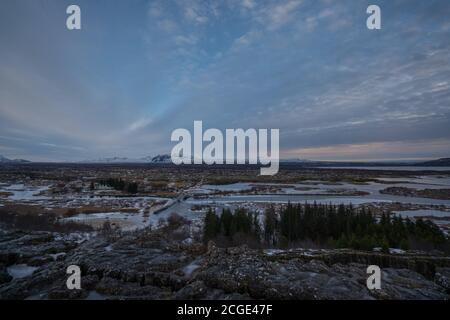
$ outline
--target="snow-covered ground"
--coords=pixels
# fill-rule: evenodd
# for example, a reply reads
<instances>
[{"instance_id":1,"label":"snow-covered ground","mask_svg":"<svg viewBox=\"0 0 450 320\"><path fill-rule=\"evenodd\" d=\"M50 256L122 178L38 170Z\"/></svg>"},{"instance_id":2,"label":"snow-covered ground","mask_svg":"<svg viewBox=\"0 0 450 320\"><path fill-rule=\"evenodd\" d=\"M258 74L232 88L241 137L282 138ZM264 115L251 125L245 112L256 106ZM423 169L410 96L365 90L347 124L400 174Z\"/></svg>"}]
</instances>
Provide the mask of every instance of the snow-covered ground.
<instances>
[{"instance_id":1,"label":"snow-covered ground","mask_svg":"<svg viewBox=\"0 0 450 320\"><path fill-rule=\"evenodd\" d=\"M450 212L441 211L437 210L409 210L407 211L394 211L393 213L397 214L400 216L404 218L409 217L409 218L420 217L437 217L435 218L443 217L447 218L450 217Z\"/></svg>"},{"instance_id":2,"label":"snow-covered ground","mask_svg":"<svg viewBox=\"0 0 450 320\"><path fill-rule=\"evenodd\" d=\"M34 271L38 269L37 267L27 266L29 265L23 264L15 264L17 265L12 265L6 268L9 275L15 279L18 279L30 276L32 275Z\"/></svg>"},{"instance_id":3,"label":"snow-covered ground","mask_svg":"<svg viewBox=\"0 0 450 320\"><path fill-rule=\"evenodd\" d=\"M0 191L5 193L0 199L0 207L6 203L23 203L31 205L40 205L48 209L77 208L79 212L85 212L66 218L62 218L61 221L74 221L90 224L99 229L106 220L124 230L133 230L149 226L156 227L173 213L177 213L195 224L201 224L206 209L201 206L210 206L218 209L225 208L233 209L239 206L243 206L253 210L258 210L268 203L296 203L349 204L359 205L369 203L400 203L416 205L441 205L443 209L450 211L450 200L441 200L380 194L380 191L391 186L409 187L418 189L433 188L450 188L450 177L445 174L437 176L421 176L400 178L380 177L378 182L372 182L361 184L353 184L348 182L330 183L323 181L302 181L298 183L250 183L242 182L225 185L210 185L206 184L187 189L178 197L174 199L149 196L131 197L111 194L105 195L96 191L91 194L86 190L78 193L52 194L49 190L51 186L48 181L42 181L42 185L30 184L21 181L14 183L0 183ZM400 211L401 216L424 216L447 217L449 213L444 211L435 210ZM367 195L349 195L357 191L364 191ZM213 194L218 192L224 192L228 194ZM98 212L92 211L98 208Z\"/></svg>"},{"instance_id":4,"label":"snow-covered ground","mask_svg":"<svg viewBox=\"0 0 450 320\"><path fill-rule=\"evenodd\" d=\"M15 184L7 186L0 189L0 191L4 191L12 194L8 196L8 200L18 201L22 201L39 200L50 199L46 196L41 195L39 194L48 190L49 186L40 186L38 187L21 184Z\"/></svg>"}]
</instances>

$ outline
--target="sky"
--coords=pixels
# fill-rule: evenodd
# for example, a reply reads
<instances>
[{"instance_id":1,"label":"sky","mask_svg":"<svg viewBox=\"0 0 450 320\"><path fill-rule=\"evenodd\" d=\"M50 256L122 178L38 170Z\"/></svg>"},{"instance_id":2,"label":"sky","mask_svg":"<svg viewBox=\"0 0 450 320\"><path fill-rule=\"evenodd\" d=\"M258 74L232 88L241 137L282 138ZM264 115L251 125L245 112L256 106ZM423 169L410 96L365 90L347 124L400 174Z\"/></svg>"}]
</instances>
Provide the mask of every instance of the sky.
<instances>
[{"instance_id":1,"label":"sky","mask_svg":"<svg viewBox=\"0 0 450 320\"><path fill-rule=\"evenodd\" d=\"M192 130L194 120L202 120L204 128L255 128L280 129L280 157L321 160L375 160L428 159L450 156L450 1L446 0L358 0L146 0L1 0L0 5L0 155L37 161L74 161L118 156L136 158L170 152L175 143L170 141L171 132L179 127ZM82 30L69 31L66 27L66 9L72 3L81 7ZM382 30L367 30L367 8L371 3L381 7Z\"/></svg>"}]
</instances>

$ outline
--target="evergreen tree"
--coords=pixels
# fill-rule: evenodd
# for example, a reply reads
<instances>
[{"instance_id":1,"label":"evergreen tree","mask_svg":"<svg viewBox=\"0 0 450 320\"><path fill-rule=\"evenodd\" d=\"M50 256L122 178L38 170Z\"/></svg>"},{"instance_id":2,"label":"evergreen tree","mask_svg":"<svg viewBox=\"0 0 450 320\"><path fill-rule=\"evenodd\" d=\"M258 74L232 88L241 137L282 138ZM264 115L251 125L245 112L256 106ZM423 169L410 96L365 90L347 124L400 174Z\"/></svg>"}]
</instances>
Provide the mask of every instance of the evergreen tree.
<instances>
[{"instance_id":1,"label":"evergreen tree","mask_svg":"<svg viewBox=\"0 0 450 320\"><path fill-rule=\"evenodd\" d=\"M206 214L204 222L204 228L203 232L204 238L205 243L210 240L211 240L215 239L220 229L219 220L217 216L214 211L210 208Z\"/></svg>"},{"instance_id":2,"label":"evergreen tree","mask_svg":"<svg viewBox=\"0 0 450 320\"><path fill-rule=\"evenodd\" d=\"M275 233L278 226L277 225L277 218L274 207L272 206L265 211L264 228L264 238L266 242L269 246L274 246L276 243L276 235Z\"/></svg>"}]
</instances>

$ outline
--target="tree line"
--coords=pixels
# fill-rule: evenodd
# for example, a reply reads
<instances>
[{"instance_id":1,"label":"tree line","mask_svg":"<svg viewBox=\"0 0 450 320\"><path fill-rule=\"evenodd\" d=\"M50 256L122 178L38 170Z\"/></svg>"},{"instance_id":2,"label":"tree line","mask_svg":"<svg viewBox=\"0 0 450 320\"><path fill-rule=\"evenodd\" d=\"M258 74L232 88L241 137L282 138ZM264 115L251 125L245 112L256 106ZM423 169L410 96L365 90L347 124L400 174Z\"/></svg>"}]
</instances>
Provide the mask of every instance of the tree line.
<instances>
[{"instance_id":1,"label":"tree line","mask_svg":"<svg viewBox=\"0 0 450 320\"><path fill-rule=\"evenodd\" d=\"M268 208L259 222L258 214L241 208L232 213L229 209L224 209L219 216L211 209L206 213L204 227L204 241L214 240L225 245L239 245L243 242L248 244L269 247L291 247L300 246L305 243L312 243L320 247L349 248L364 250L372 250L377 247L382 248L386 252L389 248L414 249L449 248L449 240L446 236L435 224L428 220L418 219L414 221L408 218L404 219L398 216L386 214L376 217L366 208L356 208L351 205L313 204L289 204L276 211L274 207Z\"/></svg>"},{"instance_id":2,"label":"tree line","mask_svg":"<svg viewBox=\"0 0 450 320\"><path fill-rule=\"evenodd\" d=\"M204 230L204 241L214 240L226 245L240 245L242 242L247 243L250 241L255 243L258 242L262 235L257 213L250 212L245 209L239 208L233 214L230 209L223 209L221 215L217 215L210 207L205 217Z\"/></svg>"},{"instance_id":3,"label":"tree line","mask_svg":"<svg viewBox=\"0 0 450 320\"><path fill-rule=\"evenodd\" d=\"M123 180L120 178L107 178L109 179L99 181L100 184L106 186L113 188L115 190L120 191L124 191L132 194L136 194L138 191L138 184L135 182L127 182Z\"/></svg>"}]
</instances>

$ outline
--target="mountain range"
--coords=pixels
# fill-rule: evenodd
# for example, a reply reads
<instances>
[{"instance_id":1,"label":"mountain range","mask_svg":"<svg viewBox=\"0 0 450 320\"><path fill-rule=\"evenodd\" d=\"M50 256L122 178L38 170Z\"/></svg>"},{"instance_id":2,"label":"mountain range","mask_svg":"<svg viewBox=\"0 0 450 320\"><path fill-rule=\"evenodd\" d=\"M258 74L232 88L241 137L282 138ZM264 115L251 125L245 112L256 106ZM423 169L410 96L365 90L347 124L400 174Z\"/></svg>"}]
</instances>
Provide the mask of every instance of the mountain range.
<instances>
[{"instance_id":1,"label":"mountain range","mask_svg":"<svg viewBox=\"0 0 450 320\"><path fill-rule=\"evenodd\" d=\"M140 158L117 157L102 158L93 160L84 160L79 162L82 163L170 163L171 161L171 156L167 154L163 154L163 155L152 156L148 156Z\"/></svg>"},{"instance_id":2,"label":"mountain range","mask_svg":"<svg viewBox=\"0 0 450 320\"><path fill-rule=\"evenodd\" d=\"M450 167L450 158L443 158L429 161L381 161L366 162L348 161L318 161L299 159L284 159L280 160L281 163L287 165L291 164L299 165L303 167L356 167L354 166L362 167L385 166L411 166ZM139 158L117 157L101 158L93 160L76 161L79 163L95 163L99 164L118 163L149 163L160 164L171 163L171 156L168 154L161 154L154 156L148 156ZM29 163L32 161L21 159L10 159L0 155L0 164Z\"/></svg>"},{"instance_id":3,"label":"mountain range","mask_svg":"<svg viewBox=\"0 0 450 320\"><path fill-rule=\"evenodd\" d=\"M28 163L31 161L20 159L10 159L5 157L1 155L0 156L0 163Z\"/></svg>"}]
</instances>

